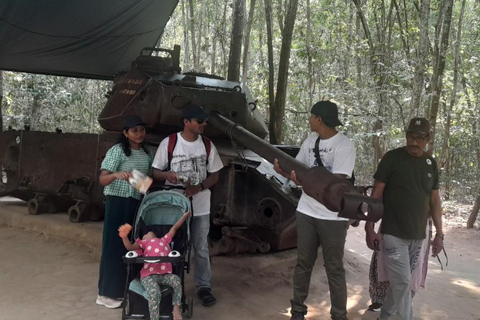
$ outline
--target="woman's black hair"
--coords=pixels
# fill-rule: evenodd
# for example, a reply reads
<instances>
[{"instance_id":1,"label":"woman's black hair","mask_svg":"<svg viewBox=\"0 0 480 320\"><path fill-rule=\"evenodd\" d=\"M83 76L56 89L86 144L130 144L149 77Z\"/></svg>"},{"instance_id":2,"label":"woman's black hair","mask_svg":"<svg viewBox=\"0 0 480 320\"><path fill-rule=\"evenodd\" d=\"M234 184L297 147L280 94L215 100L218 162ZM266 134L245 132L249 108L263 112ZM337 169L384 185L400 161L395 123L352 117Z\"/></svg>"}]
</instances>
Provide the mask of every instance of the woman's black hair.
<instances>
[{"instance_id":1,"label":"woman's black hair","mask_svg":"<svg viewBox=\"0 0 480 320\"><path fill-rule=\"evenodd\" d=\"M127 137L124 134L122 129L122 132L118 138L117 143L120 143L125 154L128 158L131 154L131 148L130 143ZM140 146L144 151L147 155L150 155L150 152L146 146L145 141L143 141L140 145ZM127 130L129 129L125 129L123 130Z\"/></svg>"}]
</instances>

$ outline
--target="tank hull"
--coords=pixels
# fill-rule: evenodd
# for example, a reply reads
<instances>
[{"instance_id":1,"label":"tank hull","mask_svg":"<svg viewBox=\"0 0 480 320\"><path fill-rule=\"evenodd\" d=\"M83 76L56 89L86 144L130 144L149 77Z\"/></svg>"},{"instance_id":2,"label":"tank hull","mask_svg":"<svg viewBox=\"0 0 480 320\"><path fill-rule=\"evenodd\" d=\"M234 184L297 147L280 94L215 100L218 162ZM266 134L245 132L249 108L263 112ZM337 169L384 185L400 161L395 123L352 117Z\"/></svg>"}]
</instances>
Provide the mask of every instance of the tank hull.
<instances>
[{"instance_id":1,"label":"tank hull","mask_svg":"<svg viewBox=\"0 0 480 320\"><path fill-rule=\"evenodd\" d=\"M101 163L108 149L116 143L119 132L107 132L103 134L60 134L56 133L12 130L0 133L0 149L6 151L0 159L2 170L2 179L0 183L0 196L10 195L28 201L29 214L38 214L48 212L67 211L71 222L79 222L87 220L102 220L104 212L103 189L98 182ZM294 214L298 198L288 189L282 188L284 179L276 174L265 160L249 150L243 150L241 156L235 152L229 139L213 138L225 167L220 172L219 182L212 188L211 221L212 254L251 252L288 249L296 246L296 235ZM149 150L154 154L159 143L166 135L148 134Z\"/></svg>"}]
</instances>

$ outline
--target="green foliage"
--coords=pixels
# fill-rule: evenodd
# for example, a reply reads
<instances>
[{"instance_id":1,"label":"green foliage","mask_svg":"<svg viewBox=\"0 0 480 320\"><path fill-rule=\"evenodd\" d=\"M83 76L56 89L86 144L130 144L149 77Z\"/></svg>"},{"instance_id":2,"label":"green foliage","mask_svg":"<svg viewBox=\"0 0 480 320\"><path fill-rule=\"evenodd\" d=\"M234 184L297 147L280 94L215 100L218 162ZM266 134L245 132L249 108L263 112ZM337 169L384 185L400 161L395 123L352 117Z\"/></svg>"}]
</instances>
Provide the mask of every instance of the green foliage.
<instances>
[{"instance_id":1,"label":"green foliage","mask_svg":"<svg viewBox=\"0 0 480 320\"><path fill-rule=\"evenodd\" d=\"M321 99L334 99L340 107L343 131L354 140L357 150L356 176L359 183L370 184L375 167L372 141L374 137L381 137L383 151L402 146L404 142L404 128L411 116L427 116L432 93L430 79L433 74L435 26L440 15L441 0L431 0L429 27L430 50L426 59L426 81L419 110L411 110L412 88L421 23L418 8L420 1L396 1L399 8L398 16L394 7L390 17L390 1L372 0L360 2L367 4L362 7L374 47L369 46L353 0L310 0L310 34L307 29L307 1L301 0L295 25L290 62L284 130L286 144L300 144L308 132L307 123L311 102ZM89 80L80 80L5 72L3 108L5 127L9 125L18 128L29 123L35 130L51 130L61 126L66 131L97 132L99 128L96 119L105 102L103 96L111 84ZM450 194L470 200L478 183L479 164L480 106L480 6L476 0L467 0L460 45L461 61L458 71L460 79L455 104L451 109L452 123L450 129L449 152L451 173L442 175L442 184L451 186ZM193 1L195 38L200 58L196 71L226 76L231 32L233 0ZM268 71L264 1L257 0L250 40L247 84L258 103L258 109L267 119L268 111ZM182 5L188 15L189 1L181 0L165 30L159 46L171 49L175 43L182 46L181 64L185 72L194 68L189 17L182 15ZM450 103L453 87L453 64L461 1L454 1L450 47L447 53L441 105L446 106ZM273 41L275 76L278 72L278 62L281 43L281 21L285 15L285 1L273 3ZM437 118L435 154L439 158L446 129L447 107L442 107ZM374 130L374 125L379 120L382 124L381 130ZM379 95L384 96L383 105L379 104Z\"/></svg>"},{"instance_id":2,"label":"green foliage","mask_svg":"<svg viewBox=\"0 0 480 320\"><path fill-rule=\"evenodd\" d=\"M65 132L100 132L101 129L96 119L106 102L104 95L111 86L110 82L104 81L80 79L10 72L4 72L3 101L2 107L4 124L4 128L22 129L28 125L31 130L46 131L54 131L57 127Z\"/></svg>"}]
</instances>

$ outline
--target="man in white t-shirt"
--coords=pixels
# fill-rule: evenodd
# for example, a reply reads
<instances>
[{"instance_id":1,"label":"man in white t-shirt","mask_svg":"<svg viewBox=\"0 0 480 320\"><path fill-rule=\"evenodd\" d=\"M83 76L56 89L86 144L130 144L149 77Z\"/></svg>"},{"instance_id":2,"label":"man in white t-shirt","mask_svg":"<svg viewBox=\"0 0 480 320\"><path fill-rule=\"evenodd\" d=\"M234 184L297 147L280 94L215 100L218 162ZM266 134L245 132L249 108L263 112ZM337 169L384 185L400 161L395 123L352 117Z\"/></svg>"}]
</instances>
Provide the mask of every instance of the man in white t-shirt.
<instances>
[{"instance_id":1,"label":"man in white t-shirt","mask_svg":"<svg viewBox=\"0 0 480 320\"><path fill-rule=\"evenodd\" d=\"M191 232L194 251L195 266L194 277L197 283L197 295L204 306L208 307L215 304L216 300L212 294L210 286L211 272L208 244L208 235L210 227L210 201L211 193L209 189L218 181L219 170L223 168L223 164L213 143L201 136L207 123L207 115L201 107L195 104L189 104L182 109L182 120L184 127L183 131L179 132L174 136L168 137L161 142L158 148L152 165L154 178L160 181L166 181L166 185L176 185L185 187L184 193L185 197L192 197L193 216ZM169 139L174 139L175 143L171 145L173 149L169 158Z\"/></svg>"},{"instance_id":2,"label":"man in white t-shirt","mask_svg":"<svg viewBox=\"0 0 480 320\"><path fill-rule=\"evenodd\" d=\"M293 282L294 295L291 301L291 320L303 320L308 311L305 303L308 293L312 271L317 257L318 247L322 247L324 263L329 285L331 304L331 318L335 320L347 320L347 292L345 274L343 263L344 248L348 223L348 219L338 217L338 212L333 212L329 210L321 203L303 192L299 201L296 214L297 230L297 245L298 253ZM319 166L315 152L316 140L320 139L318 143L318 154L322 165L333 174L342 178L350 178L354 167L356 154L353 142L341 133L336 130L336 126L342 125L338 118L338 109L335 103L328 101L319 101L312 108L309 120L310 128L314 133L309 135L302 144L296 159L310 167ZM275 160L274 167L276 171L300 185L294 172L288 174L281 170L277 160Z\"/></svg>"}]
</instances>

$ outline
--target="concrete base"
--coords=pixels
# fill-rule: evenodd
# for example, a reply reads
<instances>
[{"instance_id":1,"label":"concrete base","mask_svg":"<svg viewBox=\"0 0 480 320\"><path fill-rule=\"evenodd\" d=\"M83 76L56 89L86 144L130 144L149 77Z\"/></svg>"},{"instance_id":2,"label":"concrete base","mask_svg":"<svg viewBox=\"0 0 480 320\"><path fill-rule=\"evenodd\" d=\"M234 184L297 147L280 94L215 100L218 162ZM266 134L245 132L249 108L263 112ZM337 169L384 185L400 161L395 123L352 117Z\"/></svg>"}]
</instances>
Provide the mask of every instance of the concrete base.
<instances>
[{"instance_id":1,"label":"concrete base","mask_svg":"<svg viewBox=\"0 0 480 320\"><path fill-rule=\"evenodd\" d=\"M69 222L69 216L65 213L45 213L38 215L29 215L27 203L21 200L10 197L2 197L0 200L0 226L4 226L22 229L43 234L49 238L54 238L64 240L71 241L79 245L83 245L88 247L90 252L98 259L100 259L103 226L103 222L93 222L73 223Z\"/></svg>"}]
</instances>

